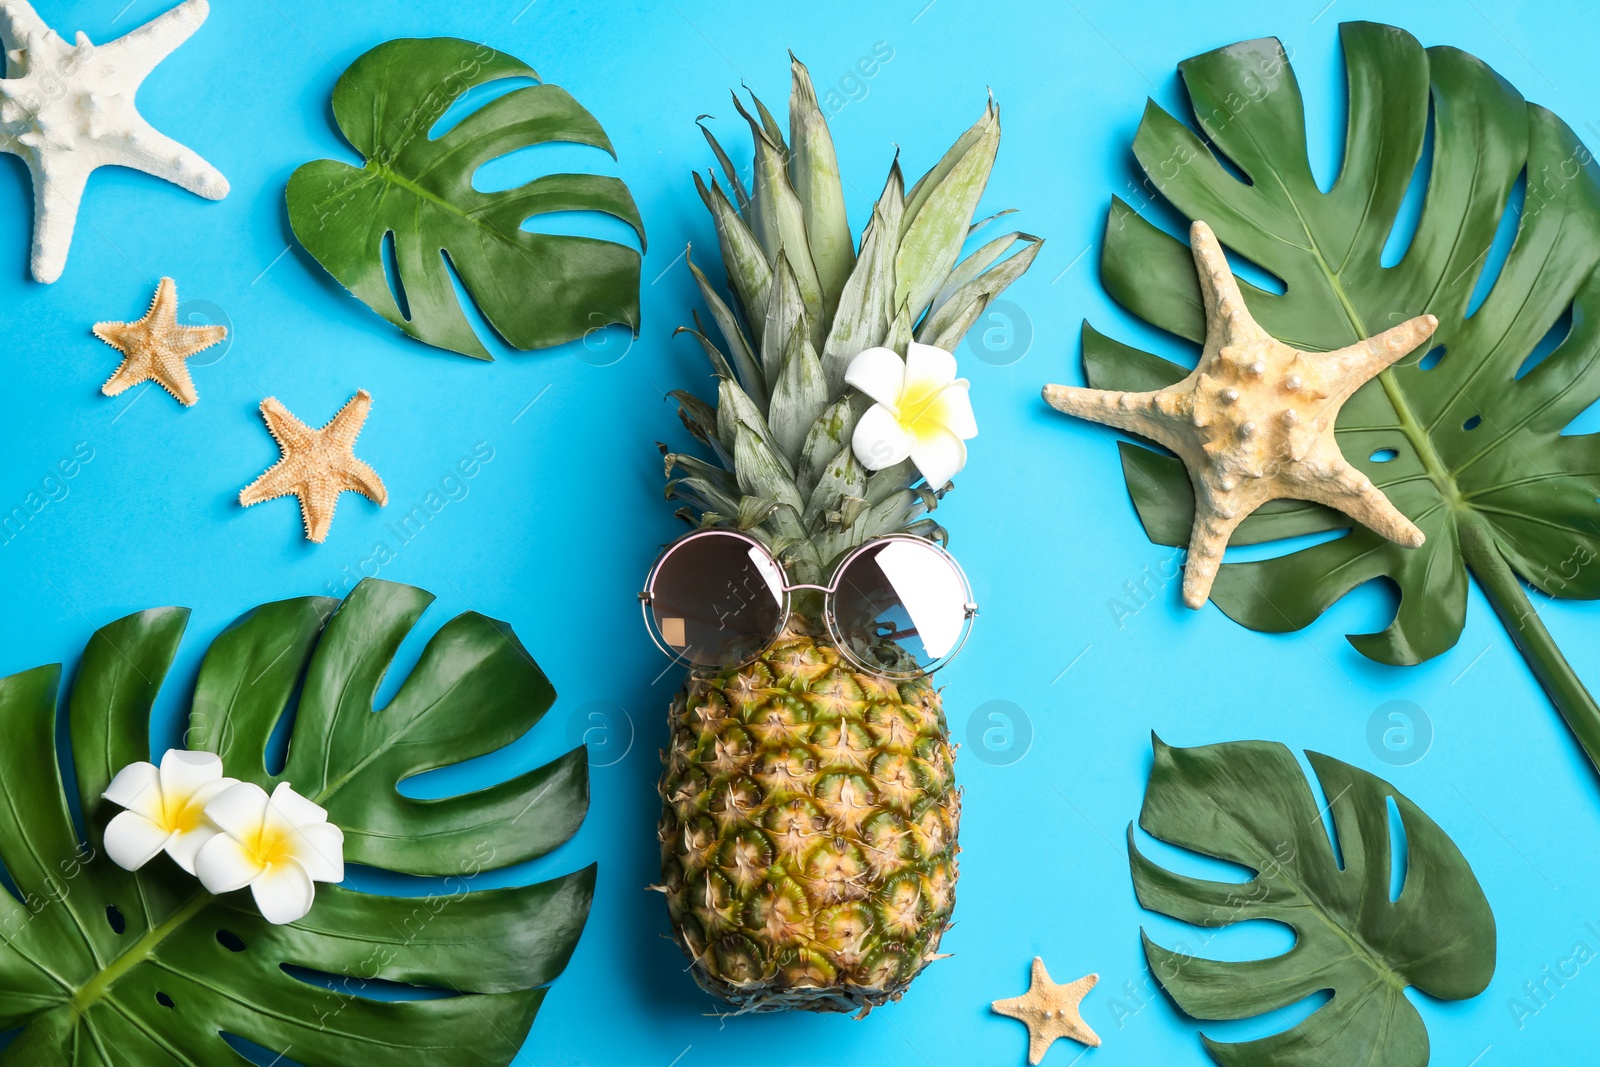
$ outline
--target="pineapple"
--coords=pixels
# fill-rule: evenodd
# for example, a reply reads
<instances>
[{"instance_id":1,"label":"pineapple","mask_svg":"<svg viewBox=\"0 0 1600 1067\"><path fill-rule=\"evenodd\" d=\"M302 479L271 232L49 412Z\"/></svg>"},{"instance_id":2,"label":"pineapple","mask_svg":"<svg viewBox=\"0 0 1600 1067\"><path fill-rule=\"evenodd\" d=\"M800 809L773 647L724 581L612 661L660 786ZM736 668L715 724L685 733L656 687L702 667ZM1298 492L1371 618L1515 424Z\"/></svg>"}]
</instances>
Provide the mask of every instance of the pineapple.
<instances>
[{"instance_id":1,"label":"pineapple","mask_svg":"<svg viewBox=\"0 0 1600 1067\"><path fill-rule=\"evenodd\" d=\"M662 879L675 934L701 987L742 1010L865 1011L899 996L937 952L954 905L960 796L953 779L953 747L938 693L925 677L905 682L859 672L830 643L820 622L821 594L801 592L787 631L753 663L715 675L691 674L670 708L670 742L660 783ZM715 407L685 391L674 392L684 426L712 458L664 452L668 497L687 504L678 513L694 525L735 527L759 539L782 561L794 583L826 583L841 556L873 536L904 531L944 540L945 531L928 515L939 501L909 461L869 474L851 451L852 428L870 402L843 381L853 356L881 344L903 353L910 339L952 350L994 297L1028 268L1040 249L1039 239L1015 232L988 242L960 261L972 220L999 146L999 113L991 98L982 116L908 193L896 160L857 249L848 225L834 146L806 68L793 57L788 137L757 98L753 114L734 98L752 133L756 154L749 189L713 135L703 130L727 181L695 179L714 221L732 298L725 300L692 261L689 266L722 339L719 346L696 316L693 330L719 378Z\"/></svg>"}]
</instances>

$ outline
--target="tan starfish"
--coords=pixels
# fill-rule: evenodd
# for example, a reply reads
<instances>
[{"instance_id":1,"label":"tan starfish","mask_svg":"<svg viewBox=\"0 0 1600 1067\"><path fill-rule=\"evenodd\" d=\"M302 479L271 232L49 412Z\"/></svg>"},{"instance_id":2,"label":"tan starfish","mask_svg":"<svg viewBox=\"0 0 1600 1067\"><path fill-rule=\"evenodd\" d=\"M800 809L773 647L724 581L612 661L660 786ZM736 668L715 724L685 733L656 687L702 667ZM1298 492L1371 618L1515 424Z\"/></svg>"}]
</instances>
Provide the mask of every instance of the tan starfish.
<instances>
[{"instance_id":1,"label":"tan starfish","mask_svg":"<svg viewBox=\"0 0 1600 1067\"><path fill-rule=\"evenodd\" d=\"M994 1011L1022 1021L1029 1028L1029 1064L1038 1065L1056 1038L1067 1037L1090 1047L1100 1047L1102 1039L1082 1020L1079 1003L1098 982L1098 974L1091 974L1061 986L1052 981L1041 958L1033 959L1030 990L1022 996L992 1002L991 1006Z\"/></svg>"},{"instance_id":2,"label":"tan starfish","mask_svg":"<svg viewBox=\"0 0 1600 1067\"><path fill-rule=\"evenodd\" d=\"M1185 568L1183 599L1191 608L1201 607L1207 599L1229 538L1240 522L1266 502L1280 497L1312 501L1337 509L1392 541L1411 548L1422 545L1425 535L1362 473L1343 459L1333 432L1341 404L1361 385L1426 341L1437 328L1437 318L1425 314L1339 350L1320 354L1297 350L1268 335L1251 317L1219 243L1205 222L1193 223L1191 241L1204 300L1207 324L1205 346L1195 370L1180 382L1156 392L1121 392L1055 385L1046 385L1043 397L1060 411L1147 437L1173 450L1188 468L1195 493L1195 516Z\"/></svg>"},{"instance_id":3,"label":"tan starfish","mask_svg":"<svg viewBox=\"0 0 1600 1067\"><path fill-rule=\"evenodd\" d=\"M326 426L314 431L295 417L274 397L267 398L259 406L266 425L282 449L282 458L240 493L240 503L245 506L291 494L299 497L307 538L316 544L324 541L331 523L338 497L345 490L358 492L382 506L387 502L386 487L373 469L353 455L353 446L372 405L369 392L360 389Z\"/></svg>"},{"instance_id":4,"label":"tan starfish","mask_svg":"<svg viewBox=\"0 0 1600 1067\"><path fill-rule=\"evenodd\" d=\"M116 396L132 386L153 379L185 406L195 405L198 396L185 362L187 358L226 339L228 329L218 325L190 326L179 324L176 318L177 301L175 283L170 277L162 277L149 309L143 317L133 322L104 322L93 324L93 332L101 339L124 354L123 362L101 389L106 396Z\"/></svg>"}]
</instances>

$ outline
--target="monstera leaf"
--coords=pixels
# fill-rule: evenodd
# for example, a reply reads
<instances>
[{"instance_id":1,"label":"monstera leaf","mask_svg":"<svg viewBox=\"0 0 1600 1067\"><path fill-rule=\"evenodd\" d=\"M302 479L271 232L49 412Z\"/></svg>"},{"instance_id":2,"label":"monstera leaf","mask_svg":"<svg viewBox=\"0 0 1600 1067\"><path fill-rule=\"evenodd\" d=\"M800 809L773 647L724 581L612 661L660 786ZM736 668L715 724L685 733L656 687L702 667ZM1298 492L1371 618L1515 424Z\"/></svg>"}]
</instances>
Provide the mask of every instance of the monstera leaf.
<instances>
[{"instance_id":1,"label":"monstera leaf","mask_svg":"<svg viewBox=\"0 0 1600 1067\"><path fill-rule=\"evenodd\" d=\"M502 784L448 799L411 799L396 788L408 776L499 749L537 722L555 698L548 681L505 625L469 612L440 628L393 699L375 714L373 695L398 646L432 598L420 589L368 580L342 603L314 596L263 605L238 620L211 645L197 678L185 744L221 753L227 774L267 787L283 779L325 808L344 831L348 861L448 879L433 895L397 898L323 886L307 918L283 927L262 920L246 891L214 897L163 855L131 874L101 855L101 832L112 807L100 796L121 766L150 757L149 712L188 621L185 609L165 608L133 614L98 631L83 654L67 713L76 791L88 832L76 828L56 758L58 666L36 668L0 681L0 853L16 894L0 890L0 1030L22 1028L0 1059L6 1065L248 1064L221 1035L234 1034L309 1067L388 1063L504 1065L517 1054L548 984L566 965L586 918L594 884L594 867L531 886L472 891L475 874L546 853L574 833L587 808L587 768L582 749ZM361 995L363 981L374 979L421 987L431 998L384 1002ZM286 766L274 775L265 758L269 736L285 714L294 717ZM317 985L289 972L290 966L336 977Z\"/></svg>"},{"instance_id":2,"label":"monstera leaf","mask_svg":"<svg viewBox=\"0 0 1600 1067\"><path fill-rule=\"evenodd\" d=\"M1188 749L1172 749L1156 739L1154 765L1138 824L1160 840L1250 868L1255 876L1245 883L1204 881L1166 871L1141 854L1128 827L1130 860L1138 900L1144 907L1206 928L1265 918L1292 926L1297 942L1287 954L1261 961L1221 962L1167 950L1144 938L1148 963L1168 994L1190 1016L1210 1020L1238 1019L1276 1011L1323 990L1333 999L1289 1030L1259 1040L1230 1044L1203 1039L1213 1058L1225 1067L1425 1067L1430 1057L1427 1032L1404 992L1409 985L1441 999L1467 999L1483 991L1493 974L1496 952L1494 915L1460 850L1431 819L1384 780L1327 756L1307 753L1329 803L1343 863L1336 857L1308 783L1288 748L1272 742L1243 742ZM1404 828L1404 882L1392 901L1388 802L1392 799Z\"/></svg>"},{"instance_id":3,"label":"monstera leaf","mask_svg":"<svg viewBox=\"0 0 1600 1067\"><path fill-rule=\"evenodd\" d=\"M1475 577L1589 755L1600 763L1600 711L1553 643L1522 585L1525 580L1547 596L1600 597L1600 436L1562 436L1562 429L1600 395L1600 193L1588 152L1562 120L1524 98L1484 63L1451 47L1424 48L1396 28L1357 22L1341 27L1349 87L1349 123L1341 172L1329 192L1319 190L1308 164L1302 98L1277 40L1245 41L1180 64L1200 134L1150 104L1133 145L1151 184L1183 214L1209 223L1225 246L1282 280L1282 295L1243 284L1247 305L1267 330L1297 348L1331 351L1425 311L1440 319L1433 347L1380 374L1345 404L1336 427L1340 447L1427 535L1421 548L1405 549L1363 529L1278 558L1223 566L1211 597L1227 615L1256 631L1302 628L1355 586L1382 577L1399 589L1398 611L1386 631L1349 637L1359 652L1387 664L1414 664L1451 648L1463 629L1469 571ZM1119 302L1153 325L1195 342L1203 338L1203 314L1194 267L1186 247L1115 200L1101 261L1105 287ZM1146 532L1160 544L1186 544L1193 508L1189 479L1176 459L1124 444L1123 470ZM1187 374L1180 366L1113 341L1085 325L1084 360L1089 383L1108 389L1161 388ZM1276 502L1240 524L1231 543L1246 544L1349 527L1349 519L1316 505ZM1425 200L1409 247L1392 267L1381 260L1431 129L1432 160ZM1512 245L1491 287L1484 272L1509 199L1525 174L1527 191Z\"/></svg>"},{"instance_id":4,"label":"monstera leaf","mask_svg":"<svg viewBox=\"0 0 1600 1067\"><path fill-rule=\"evenodd\" d=\"M638 331L640 253L625 245L586 237L531 232L521 227L531 217L559 212L600 212L619 218L645 238L636 205L623 183L614 177L553 173L505 191L479 192L473 185L474 172L489 160L532 145L569 141L615 153L599 123L564 90L548 84L518 88L490 102L435 139L429 132L454 101L473 87L508 77L537 78L521 61L481 44L450 38L392 40L365 53L337 80L332 99L333 116L350 144L367 158L362 168L331 160L312 161L294 171L287 188L288 217L297 240L340 282L388 321L424 342L477 358L491 359L459 305L446 262L447 258L491 325L512 347L530 349L554 346L617 322ZM386 276L384 244L391 240L396 277Z\"/></svg>"}]
</instances>

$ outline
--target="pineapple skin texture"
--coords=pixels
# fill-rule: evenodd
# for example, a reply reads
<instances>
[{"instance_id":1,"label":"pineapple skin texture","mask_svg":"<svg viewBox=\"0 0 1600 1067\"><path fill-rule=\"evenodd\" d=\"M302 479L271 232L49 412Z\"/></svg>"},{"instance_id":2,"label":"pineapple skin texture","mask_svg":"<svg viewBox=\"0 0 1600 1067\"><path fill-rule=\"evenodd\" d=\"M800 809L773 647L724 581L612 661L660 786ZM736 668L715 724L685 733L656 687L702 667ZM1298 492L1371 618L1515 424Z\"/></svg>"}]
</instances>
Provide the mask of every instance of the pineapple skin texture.
<instances>
[{"instance_id":1,"label":"pineapple skin texture","mask_svg":"<svg viewBox=\"0 0 1600 1067\"><path fill-rule=\"evenodd\" d=\"M670 706L670 740L660 781L662 880L676 937L701 988L746 1012L800 1009L821 1012L861 1012L899 997L937 951L954 907L961 796L954 780L954 753L938 693L926 678L902 682L857 672L829 643L791 630L748 666L713 676L690 675Z\"/></svg>"}]
</instances>

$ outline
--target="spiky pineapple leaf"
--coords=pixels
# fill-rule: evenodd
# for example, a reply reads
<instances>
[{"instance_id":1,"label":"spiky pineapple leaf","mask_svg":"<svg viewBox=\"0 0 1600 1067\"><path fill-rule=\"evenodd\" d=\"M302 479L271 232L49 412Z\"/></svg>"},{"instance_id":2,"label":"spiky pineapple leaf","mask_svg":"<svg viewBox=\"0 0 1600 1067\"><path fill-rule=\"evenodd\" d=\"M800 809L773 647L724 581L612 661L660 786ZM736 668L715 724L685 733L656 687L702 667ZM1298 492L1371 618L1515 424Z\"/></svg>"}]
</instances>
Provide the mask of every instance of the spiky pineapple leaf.
<instances>
[{"instance_id":1,"label":"spiky pineapple leaf","mask_svg":"<svg viewBox=\"0 0 1600 1067\"><path fill-rule=\"evenodd\" d=\"M754 234L715 181L707 182L698 174L694 174L694 182L703 202L712 216L718 237L726 274L748 322L754 325L764 321L767 313L768 294L773 278L773 270Z\"/></svg>"},{"instance_id":2,"label":"spiky pineapple leaf","mask_svg":"<svg viewBox=\"0 0 1600 1067\"><path fill-rule=\"evenodd\" d=\"M956 262L994 163L1000 139L999 111L991 99L982 118L958 140L941 161L907 195L899 246L895 256L895 308L910 308L914 322L942 286Z\"/></svg>"},{"instance_id":3,"label":"spiky pineapple leaf","mask_svg":"<svg viewBox=\"0 0 1600 1067\"><path fill-rule=\"evenodd\" d=\"M375 713L373 696L396 651L432 597L411 587L367 579L343 602L311 596L261 605L216 638L201 665L185 737L188 747L221 753L227 774L265 786L284 779L325 808L344 831L350 861L451 880L430 896L392 897L321 886L309 916L285 927L266 923L245 891L214 897L163 855L131 874L101 855L103 827L116 808L100 798L117 769L150 757L149 712L179 646L189 612L171 607L136 613L96 631L80 661L66 718L87 840L79 838L58 768L55 730L60 667L40 667L0 681L0 857L18 893L0 892L0 1030L21 1028L0 1065L248 1064L221 1036L234 1034L310 1067L403 1061L446 1065L506 1065L515 1057L550 982L565 968L587 916L594 885L594 867L531 886L470 891L476 874L546 853L572 836L588 807L587 768L582 749L509 781L460 796L418 801L396 787L413 774L499 749L537 723L555 698L551 686L506 625L470 612L441 627L391 702ZM286 767L276 775L265 766L266 743L298 691ZM452 994L430 999L379 1001L356 994L374 978ZM342 993L300 980L285 965L348 978Z\"/></svg>"},{"instance_id":4,"label":"spiky pineapple leaf","mask_svg":"<svg viewBox=\"0 0 1600 1067\"><path fill-rule=\"evenodd\" d=\"M904 183L897 160L891 167L871 218L863 233L855 268L847 280L825 343L822 359L830 393L837 395L846 390L844 376L852 359L862 351L883 343L893 312L895 255L904 208Z\"/></svg>"},{"instance_id":5,"label":"spiky pineapple leaf","mask_svg":"<svg viewBox=\"0 0 1600 1067\"><path fill-rule=\"evenodd\" d=\"M751 188L747 191L728 153L704 124L700 127L732 192L731 200L716 177L695 176L696 187L713 219L732 297L725 299L693 262L690 270L720 334L720 346L695 314L689 334L701 345L719 383L716 410L682 391L673 393L685 426L733 475L733 482L712 475L707 465L666 448L667 497L690 505L677 513L695 526L733 524L762 538L799 582L822 582L841 555L876 535L910 529L942 537L943 531L924 514L938 504L936 494L913 487L922 477L910 462L868 475L849 445L856 421L872 402L843 381L850 361L865 349L883 344L903 351L914 335L952 349L995 297L1027 270L1037 256L1039 239L1019 233L989 241L963 261L959 253L969 237L1005 211L973 224L973 214L986 186L1000 136L998 110L991 99L978 120L908 193L897 161L893 162L857 250L848 229L836 150L805 66L792 56L788 144L777 118L752 93L750 108L734 99L755 144Z\"/></svg>"},{"instance_id":6,"label":"spiky pineapple leaf","mask_svg":"<svg viewBox=\"0 0 1600 1067\"><path fill-rule=\"evenodd\" d=\"M1425 311L1439 317L1433 361L1420 354L1380 374L1344 404L1336 429L1340 447L1428 537L1422 548L1405 549L1365 529L1284 556L1222 567L1211 597L1227 615L1252 629L1275 632L1305 627L1352 588L1381 577L1399 587L1399 605L1387 630L1348 638L1362 654L1388 664L1415 664L1453 647L1464 627L1468 572L1476 577L1592 758L1600 760L1600 712L1538 621L1518 577L1552 596L1600 597L1600 569L1586 565L1600 555L1600 435L1563 436L1562 430L1600 394L1600 193L1587 150L1562 120L1524 98L1485 63L1452 47L1425 48L1403 30L1368 22L1340 27L1349 84L1349 124L1342 171L1329 192L1319 190L1308 163L1302 97L1287 58L1277 40L1249 40L1180 63L1202 137L1151 103L1132 147L1152 183L1183 215L1208 222L1226 246L1285 282L1282 296L1243 284L1248 306L1270 334L1310 351L1333 350ZM1156 327L1195 341L1204 335L1199 289L1188 249L1116 200L1108 220L1102 264L1105 287L1119 302ZM1164 544L1185 544L1194 508L1188 477L1173 458L1124 448L1127 484L1148 534ZM1084 360L1089 383L1107 389L1160 388L1184 376L1182 367L1085 330ZM1239 525L1235 544L1350 527L1347 517L1310 504L1268 507ZM1381 261L1428 134L1431 99L1434 149L1426 199L1409 248L1393 267ZM1524 171L1530 178L1514 242L1492 286L1475 302L1508 199ZM1570 308L1572 329L1543 361L1530 367L1530 355Z\"/></svg>"},{"instance_id":7,"label":"spiky pineapple leaf","mask_svg":"<svg viewBox=\"0 0 1600 1067\"><path fill-rule=\"evenodd\" d=\"M639 328L640 252L617 242L522 229L528 218L554 212L599 212L625 221L644 240L643 226L633 199L620 179L602 175L550 174L505 191L479 192L472 176L486 162L527 146L556 142L583 144L615 154L601 126L564 89L546 84L522 87L488 103L435 140L429 131L455 100L475 86L512 77L538 78L532 67L484 45L452 38L390 40L363 54L338 78L332 100L333 115L349 143L366 158L360 168L327 158L304 164L291 175L286 194L290 224L297 239L343 286L394 325L426 343L482 359L491 358L458 304L445 256L492 327L511 345L522 350L552 347L613 323ZM403 313L386 274L383 244L392 235L397 277L391 280L408 306Z\"/></svg>"},{"instance_id":8,"label":"spiky pineapple leaf","mask_svg":"<svg viewBox=\"0 0 1600 1067\"><path fill-rule=\"evenodd\" d=\"M751 116L734 93L732 102L750 126L755 149L755 164L750 203L750 226L769 263L787 266L792 272L792 279L804 308L804 318L819 344L823 309L823 294L821 282L812 259L806 226L807 212L792 184L786 162L790 153L780 129L760 101L753 98L762 119Z\"/></svg>"},{"instance_id":9,"label":"spiky pineapple leaf","mask_svg":"<svg viewBox=\"0 0 1600 1067\"><path fill-rule=\"evenodd\" d=\"M1294 930L1296 943L1286 954L1265 960L1225 962L1172 951L1143 936L1149 967L1181 1010L1201 1020L1233 1020L1276 1012L1326 989L1333 999L1287 1031L1253 1041L1226 1044L1203 1037L1208 1052L1222 1067L1325 1067L1332 1063L1392 1067L1425 1067L1430 1055L1427 1031L1404 991L1409 985L1439 999L1462 1000L1483 992L1493 974L1496 955L1495 920L1479 883L1458 848L1438 825L1391 785L1365 771L1318 753L1307 753L1328 802L1320 806L1288 747L1254 740L1181 750L1154 739L1154 762L1138 825L1162 841L1249 868L1254 877L1243 883L1204 880L1168 871L1142 855L1128 827L1130 865L1138 899L1145 908L1212 929L1263 918ZM1404 829L1405 881L1392 900L1388 802L1393 801ZM1322 820L1321 811L1330 810L1338 843L1337 857Z\"/></svg>"},{"instance_id":10,"label":"spiky pineapple leaf","mask_svg":"<svg viewBox=\"0 0 1600 1067\"><path fill-rule=\"evenodd\" d=\"M850 230L835 147L808 71L791 53L790 142L789 175L802 208L809 252L818 276L822 294L822 319L832 317L843 288L855 264L855 250Z\"/></svg>"},{"instance_id":11,"label":"spiky pineapple leaf","mask_svg":"<svg viewBox=\"0 0 1600 1067\"><path fill-rule=\"evenodd\" d=\"M696 285L729 349L732 359L726 362L729 369L726 373L712 360L719 376L733 378L760 404L765 404L767 399L767 385L760 366L732 310L716 291L704 274L694 263L690 254L686 251L686 261ZM701 330L698 335L705 341L705 333ZM697 324L699 315L694 314Z\"/></svg>"},{"instance_id":12,"label":"spiky pineapple leaf","mask_svg":"<svg viewBox=\"0 0 1600 1067\"><path fill-rule=\"evenodd\" d=\"M919 342L952 351L998 294L1029 269L1042 247L1042 239L1024 233L1014 233L988 243L959 264L951 274L916 333ZM991 268L984 269L1019 243L1023 247Z\"/></svg>"}]
</instances>

